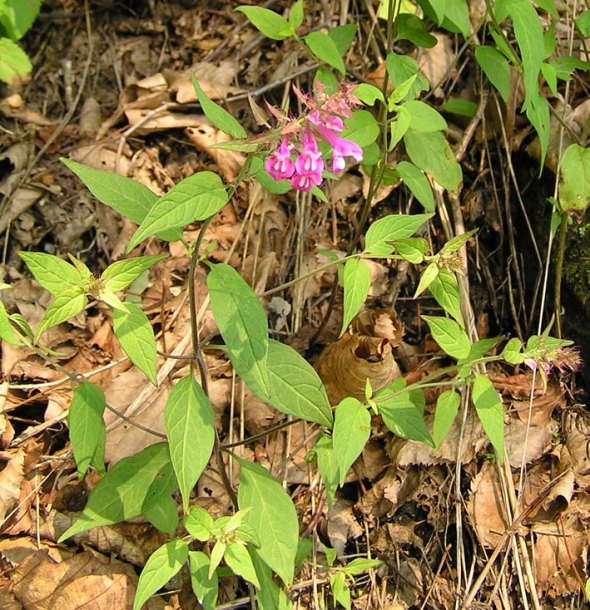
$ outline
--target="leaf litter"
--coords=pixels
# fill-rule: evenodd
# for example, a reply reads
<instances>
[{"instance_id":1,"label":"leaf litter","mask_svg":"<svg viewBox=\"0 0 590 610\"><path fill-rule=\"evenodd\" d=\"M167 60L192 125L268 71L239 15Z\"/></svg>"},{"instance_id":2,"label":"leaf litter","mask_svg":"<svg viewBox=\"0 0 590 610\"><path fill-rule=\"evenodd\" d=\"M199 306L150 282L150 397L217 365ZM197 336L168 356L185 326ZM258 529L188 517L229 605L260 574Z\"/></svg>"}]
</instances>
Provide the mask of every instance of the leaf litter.
<instances>
[{"instance_id":1,"label":"leaf litter","mask_svg":"<svg viewBox=\"0 0 590 610\"><path fill-rule=\"evenodd\" d=\"M207 356L216 426L223 443L231 444L262 433L271 432L233 450L243 458L262 464L287 485L297 502L302 528L317 532L320 543L335 549L340 557L370 552L385 561L376 581L357 583L354 607L409 608L448 608L454 605L457 543L451 536L458 513L474 539L464 556L482 570L488 553L503 543L514 516L524 514L516 533L529 538L537 592L547 607L563 607L586 580L585 556L588 550L589 419L562 380L553 377L546 388L522 370L496 371L489 376L503 397L506 414L506 446L517 503L507 498L506 479L486 453L488 442L472 409L458 416L446 440L437 448L391 436L378 415L372 419L372 437L329 508L318 489L316 467L307 458L317 431L302 422L274 431L288 419L243 388L215 343L218 332L208 305L203 274L196 280L202 336L212 344ZM276 81L264 94L276 100L287 94L300 60L293 48L262 44L248 27L239 27L229 5L192 10L183 2L145 7L141 17L123 9L108 19L102 11L91 12L95 28L110 35L91 59L96 75L80 107L79 120L58 131L65 103L60 83L46 75L63 73L55 62L28 89L2 98L0 111L9 129L0 133L0 191L11 199L0 223L3 232L11 222L9 253L1 268L14 287L6 307L20 312L36 327L49 300L25 275L12 250L43 247L48 252L87 252L96 270L121 257L134 227L91 199L58 164L59 155L135 178L159 194L195 171L213 169L232 181L244 161L241 154L213 147L227 139L201 115L189 77L193 71L207 94L247 121L247 93L261 103L259 90ZM27 349L2 343L3 396L1 437L0 512L4 519L0 552L4 569L0 591L3 608L128 607L137 583L136 569L162 541L162 535L146 523L123 523L78 535L77 546L55 545L98 481L95 473L78 482L64 423L71 396L67 378ZM305 352L326 308L334 270L312 271L344 253L368 177L349 171L328 192L329 203L303 215L292 195L271 196L254 186L244 187L209 228L204 239L214 260L227 260L245 276L264 303L276 336ZM402 375L418 378L438 368L436 349L418 315L437 306L431 299L409 302L417 278L401 273L401 266L372 261L370 303L340 339L341 303L319 337L324 350L306 353L324 380L333 405L349 394L364 401L367 376L375 392ZM115 338L107 309L97 306L45 333L44 341L67 371L86 374L102 387L113 410L107 410L107 462L112 464L162 439L165 397L177 380L186 375L185 363L167 360L155 389L126 359ZM188 351L185 278L189 260L183 249L153 241L149 254L167 248L172 257L158 265L134 292L157 329L160 351L182 357ZM507 109L502 103L467 155L474 168L489 162L476 188L498 195L492 176L508 179L477 151L487 141L501 141L504 128L514 147L539 158L540 148L517 123L513 104ZM505 252L496 253L492 239L481 241L484 281L474 282L472 300L503 329L511 330L505 304L510 298L499 270L506 268ZM462 76L452 38L434 31L438 44L417 59L438 100L446 99L456 82L468 87L473 76ZM84 63L88 49L84 32L60 21L49 8L49 47L62 50L76 66ZM208 465L191 500L221 517L230 505L214 464ZM589 104L576 99L574 107L555 106L574 134L585 133ZM403 190L392 184L377 195L374 218L408 202ZM351 58L356 70L371 82L382 82L384 70L357 49ZM148 601L148 608L181 608L187 577L176 592ZM490 212L487 204L472 220L489 224L497 239L506 210ZM296 608L313 607L304 572L294 597ZM309 278L275 296L265 292L306 273ZM390 284L402 274L401 297L392 308ZM427 426L431 428L437 395L432 395L425 406ZM235 583L224 587L227 604L240 595ZM33 175L24 176L36 152L45 148ZM453 496L458 461L462 478L461 498ZM78 5L58 0L54 4L68 16ZM513 590L502 584L513 608L519 607ZM486 305L489 289L503 305ZM330 3L311 3L317 17ZM19 139L26 130L32 135L33 148ZM460 140L465 124L451 124ZM484 601L494 585L488 581L481 594ZM560 123L551 118L552 135ZM557 165L550 152L547 167Z\"/></svg>"}]
</instances>

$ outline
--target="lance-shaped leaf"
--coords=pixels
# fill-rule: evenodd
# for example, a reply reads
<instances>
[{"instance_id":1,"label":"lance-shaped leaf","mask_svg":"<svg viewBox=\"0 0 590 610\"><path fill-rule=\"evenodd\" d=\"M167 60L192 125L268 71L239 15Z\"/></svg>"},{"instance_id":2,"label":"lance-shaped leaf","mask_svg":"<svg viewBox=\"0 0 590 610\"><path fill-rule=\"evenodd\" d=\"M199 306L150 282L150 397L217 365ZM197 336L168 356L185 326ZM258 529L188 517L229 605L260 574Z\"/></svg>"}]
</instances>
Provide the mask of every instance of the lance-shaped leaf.
<instances>
[{"instance_id":1,"label":"lance-shaped leaf","mask_svg":"<svg viewBox=\"0 0 590 610\"><path fill-rule=\"evenodd\" d=\"M263 308L253 291L233 268L225 264L211 265L207 281L214 317L226 345L227 352L236 371L245 382L259 397L268 400L270 395L266 363L269 343L267 318Z\"/></svg>"},{"instance_id":2,"label":"lance-shaped leaf","mask_svg":"<svg viewBox=\"0 0 590 610\"><path fill-rule=\"evenodd\" d=\"M389 256L393 251L394 247L392 243L399 239L404 239L412 236L425 222L431 218L431 214L425 214L409 215L401 214L399 215L388 215L372 223L365 236L365 252L369 254L380 256Z\"/></svg>"},{"instance_id":3,"label":"lance-shaped leaf","mask_svg":"<svg viewBox=\"0 0 590 610\"><path fill-rule=\"evenodd\" d=\"M174 576L178 573L188 559L189 554L188 541L177 539L169 542L160 547L150 556L143 569L138 582L136 595L134 601L133 610L140 610L145 602L155 593L160 589Z\"/></svg>"},{"instance_id":4,"label":"lance-shaped leaf","mask_svg":"<svg viewBox=\"0 0 590 610\"><path fill-rule=\"evenodd\" d=\"M141 514L155 527L171 536L175 533L179 520L176 501L171 496L172 492L176 490L178 486L172 463L168 462L164 467L156 476L152 482L142 506Z\"/></svg>"},{"instance_id":5,"label":"lance-shaped leaf","mask_svg":"<svg viewBox=\"0 0 590 610\"><path fill-rule=\"evenodd\" d=\"M336 407L333 435L333 446L339 468L340 478L339 484L343 485L349 469L362 451L370 435L371 429L371 417L369 411L356 399L352 397L347 397Z\"/></svg>"},{"instance_id":6,"label":"lance-shaped leaf","mask_svg":"<svg viewBox=\"0 0 590 610\"><path fill-rule=\"evenodd\" d=\"M323 383L314 368L297 352L289 346L270 339L268 347L267 372L270 391L269 403L280 411L307 421L318 423L323 426L331 428L333 419L330 404Z\"/></svg>"},{"instance_id":7,"label":"lance-shaped leaf","mask_svg":"<svg viewBox=\"0 0 590 610\"><path fill-rule=\"evenodd\" d=\"M461 399L461 397L455 390L447 390L438 396L435 415L433 426L433 439L437 448L443 442L450 430L457 414Z\"/></svg>"},{"instance_id":8,"label":"lance-shaped leaf","mask_svg":"<svg viewBox=\"0 0 590 610\"><path fill-rule=\"evenodd\" d=\"M130 457L122 459L104 476L92 492L84 509L75 523L60 537L59 542L89 529L120 522L141 515L143 505L154 479L170 462L168 443L159 443L150 446Z\"/></svg>"},{"instance_id":9,"label":"lance-shaped leaf","mask_svg":"<svg viewBox=\"0 0 590 610\"><path fill-rule=\"evenodd\" d=\"M289 22L276 12L262 7L252 6L238 6L235 10L244 13L250 22L266 37L275 40L282 40L294 35L294 28Z\"/></svg>"},{"instance_id":10,"label":"lance-shaped leaf","mask_svg":"<svg viewBox=\"0 0 590 610\"><path fill-rule=\"evenodd\" d=\"M429 325L433 337L437 343L445 353L457 359L467 358L471 348L471 343L467 334L463 328L455 321L447 318L430 316L421 316Z\"/></svg>"},{"instance_id":11,"label":"lance-shaped leaf","mask_svg":"<svg viewBox=\"0 0 590 610\"><path fill-rule=\"evenodd\" d=\"M152 327L147 317L139 307L133 303L125 302L126 312L114 308L113 313L113 322L114 332L123 350L134 364L141 370L155 386L157 382L156 370L157 360L157 347Z\"/></svg>"},{"instance_id":12,"label":"lance-shaped leaf","mask_svg":"<svg viewBox=\"0 0 590 610\"><path fill-rule=\"evenodd\" d=\"M39 252L20 252L19 255L23 259L39 285L55 296L60 294L65 291L84 287L84 278L75 266L56 256Z\"/></svg>"},{"instance_id":13,"label":"lance-shaped leaf","mask_svg":"<svg viewBox=\"0 0 590 610\"><path fill-rule=\"evenodd\" d=\"M502 400L498 392L490 380L484 374L476 374L474 380L472 388L472 400L485 433L496 451L497 458L502 464L504 456L504 415L502 405Z\"/></svg>"},{"instance_id":14,"label":"lance-shaped leaf","mask_svg":"<svg viewBox=\"0 0 590 610\"><path fill-rule=\"evenodd\" d=\"M118 292L123 290L144 272L156 263L168 256L164 254L155 255L132 258L115 262L107 267L101 276L106 288L114 292Z\"/></svg>"},{"instance_id":15,"label":"lance-shaped leaf","mask_svg":"<svg viewBox=\"0 0 590 610\"><path fill-rule=\"evenodd\" d=\"M328 501L328 508L331 508L335 493L340 479L338 462L333 445L332 438L326 435L322 435L315 444L314 449L316 456L318 468L325 488Z\"/></svg>"},{"instance_id":16,"label":"lance-shaped leaf","mask_svg":"<svg viewBox=\"0 0 590 610\"><path fill-rule=\"evenodd\" d=\"M256 533L260 541L260 548L256 552L264 562L279 575L285 584L289 585L293 579L299 532L297 514L291 499L279 483L261 466L238 458L240 465L238 500L240 510L251 508L243 519Z\"/></svg>"},{"instance_id":17,"label":"lance-shaped leaf","mask_svg":"<svg viewBox=\"0 0 590 610\"><path fill-rule=\"evenodd\" d=\"M225 561L235 574L240 576L260 589L260 584L251 558L245 545L236 542L228 544L225 550L224 555Z\"/></svg>"},{"instance_id":18,"label":"lance-shaped leaf","mask_svg":"<svg viewBox=\"0 0 590 610\"><path fill-rule=\"evenodd\" d=\"M110 207L136 224L140 225L159 197L146 186L135 180L115 173L97 169L63 158L61 160L70 170L74 172L96 198L102 203ZM173 229L155 234L160 238L169 241L174 241L180 239L181 233L179 229Z\"/></svg>"},{"instance_id":19,"label":"lance-shaped leaf","mask_svg":"<svg viewBox=\"0 0 590 610\"><path fill-rule=\"evenodd\" d=\"M218 579L217 572L214 572L210 578L208 577L210 564L209 558L205 553L198 551L189 551L189 557L192 588L199 602L203 606L203 610L215 610L218 593Z\"/></svg>"},{"instance_id":20,"label":"lance-shaped leaf","mask_svg":"<svg viewBox=\"0 0 590 610\"><path fill-rule=\"evenodd\" d=\"M215 173L208 171L196 173L177 184L154 203L128 245L127 251L131 250L146 238L159 232L182 227L199 220L204 220L216 214L226 203L228 199L228 194L220 177Z\"/></svg>"},{"instance_id":21,"label":"lance-shaped leaf","mask_svg":"<svg viewBox=\"0 0 590 610\"><path fill-rule=\"evenodd\" d=\"M64 291L54 299L46 311L44 316L39 325L35 334L36 340L49 328L59 324L71 318L82 311L88 303L88 301L82 287L73 287Z\"/></svg>"},{"instance_id":22,"label":"lance-shaped leaf","mask_svg":"<svg viewBox=\"0 0 590 610\"><path fill-rule=\"evenodd\" d=\"M77 467L78 476L82 478L91 464L100 471L104 471L104 463L100 461L104 456L104 450L106 438L106 431L103 416L105 405L105 397L101 388L91 382L83 381L74 391L68 415L69 436Z\"/></svg>"},{"instance_id":23,"label":"lance-shaped leaf","mask_svg":"<svg viewBox=\"0 0 590 610\"><path fill-rule=\"evenodd\" d=\"M183 500L184 511L188 511L190 496L191 492L209 460L214 445L215 426L213 409L204 391L191 374L178 382L171 390L166 404L164 413L166 433L170 444L170 454Z\"/></svg>"},{"instance_id":24,"label":"lance-shaped leaf","mask_svg":"<svg viewBox=\"0 0 590 610\"><path fill-rule=\"evenodd\" d=\"M327 34L317 31L309 34L303 39L315 57L326 64L334 68L344 75L346 70L341 54L333 40Z\"/></svg>"},{"instance_id":25,"label":"lance-shaped leaf","mask_svg":"<svg viewBox=\"0 0 590 610\"><path fill-rule=\"evenodd\" d=\"M247 138L247 133L239 121L222 107L210 99L203 90L194 75L191 75L192 80L198 100L207 118L220 130L236 139L243 139Z\"/></svg>"},{"instance_id":26,"label":"lance-shaped leaf","mask_svg":"<svg viewBox=\"0 0 590 610\"><path fill-rule=\"evenodd\" d=\"M459 290L458 283L455 275L446 268L440 268L437 274L428 286L432 294L440 306L448 313L463 327L463 318L461 312Z\"/></svg>"},{"instance_id":27,"label":"lance-shaped leaf","mask_svg":"<svg viewBox=\"0 0 590 610\"><path fill-rule=\"evenodd\" d=\"M346 261L343 272L343 287L344 291L343 308L343 321L340 335L347 331L349 324L359 311L365 302L369 292L371 284L371 275L370 270L366 263L357 258L353 258Z\"/></svg>"}]
</instances>

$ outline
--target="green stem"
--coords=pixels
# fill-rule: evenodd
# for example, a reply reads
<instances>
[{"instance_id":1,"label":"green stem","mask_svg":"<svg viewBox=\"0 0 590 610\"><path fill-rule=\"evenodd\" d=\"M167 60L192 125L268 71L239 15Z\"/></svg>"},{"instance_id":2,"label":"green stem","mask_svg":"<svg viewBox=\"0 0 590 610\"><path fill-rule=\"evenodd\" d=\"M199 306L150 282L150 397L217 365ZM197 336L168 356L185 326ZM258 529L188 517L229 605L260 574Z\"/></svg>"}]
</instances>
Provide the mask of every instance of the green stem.
<instances>
[{"instance_id":1,"label":"green stem","mask_svg":"<svg viewBox=\"0 0 590 610\"><path fill-rule=\"evenodd\" d=\"M554 312L556 324L556 337L561 340L562 337L561 326L561 287L563 272L563 267L567 234L568 216L564 211L561 215L561 223L559 228L558 245L555 274L554 305Z\"/></svg>"}]
</instances>

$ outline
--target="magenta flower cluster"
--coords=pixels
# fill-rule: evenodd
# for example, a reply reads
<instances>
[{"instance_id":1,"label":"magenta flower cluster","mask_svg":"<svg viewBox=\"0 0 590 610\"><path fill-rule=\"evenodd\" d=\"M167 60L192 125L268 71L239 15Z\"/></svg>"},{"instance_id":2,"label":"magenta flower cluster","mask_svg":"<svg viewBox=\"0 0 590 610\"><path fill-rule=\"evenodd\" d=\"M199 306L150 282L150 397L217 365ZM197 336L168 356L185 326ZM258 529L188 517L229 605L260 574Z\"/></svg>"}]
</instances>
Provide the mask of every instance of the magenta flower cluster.
<instances>
[{"instance_id":1,"label":"magenta flower cluster","mask_svg":"<svg viewBox=\"0 0 590 610\"><path fill-rule=\"evenodd\" d=\"M354 142L339 135L344 126L341 116L350 116L350 107L359 101L346 89L341 93L331 97L324 96L321 106L306 98L302 99L313 110L296 124L300 126L299 145L293 144L292 139L297 136L297 131L292 129L283 138L277 149L266 159L265 168L275 181L290 179L292 188L306 193L322 182L325 162L318 147L318 137L327 142L332 150L332 158L331 171L336 174L345 168L345 157L353 157L358 163L363 159L362 148ZM302 95L298 92L301 100Z\"/></svg>"}]
</instances>

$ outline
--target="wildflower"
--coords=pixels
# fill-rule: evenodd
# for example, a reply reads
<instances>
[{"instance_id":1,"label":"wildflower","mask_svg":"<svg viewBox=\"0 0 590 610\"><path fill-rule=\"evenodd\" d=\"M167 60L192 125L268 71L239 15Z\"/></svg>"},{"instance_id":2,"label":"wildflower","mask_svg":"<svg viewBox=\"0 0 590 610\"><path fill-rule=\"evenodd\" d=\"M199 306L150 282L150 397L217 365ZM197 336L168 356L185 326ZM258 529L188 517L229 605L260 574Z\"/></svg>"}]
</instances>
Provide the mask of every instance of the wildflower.
<instances>
[{"instance_id":1,"label":"wildflower","mask_svg":"<svg viewBox=\"0 0 590 610\"><path fill-rule=\"evenodd\" d=\"M290 178L293 174L295 170L295 165L290 156L289 136L285 136L276 151L270 156L268 158L265 164L265 168L275 181L279 181L285 178Z\"/></svg>"},{"instance_id":2,"label":"wildflower","mask_svg":"<svg viewBox=\"0 0 590 610\"><path fill-rule=\"evenodd\" d=\"M315 185L319 185L322 180L322 174L324 167L324 162L318 149L317 142L308 126L302 137L302 150L295 162L295 174L292 180L293 187L299 190L308 191Z\"/></svg>"},{"instance_id":3,"label":"wildflower","mask_svg":"<svg viewBox=\"0 0 590 610\"><path fill-rule=\"evenodd\" d=\"M321 125L333 131L341 132L344 126L342 119L338 116L329 114L323 112L321 114L319 110L315 110L308 116L308 120L316 126Z\"/></svg>"},{"instance_id":4,"label":"wildflower","mask_svg":"<svg viewBox=\"0 0 590 610\"><path fill-rule=\"evenodd\" d=\"M344 169L345 165L344 157L352 157L359 162L363 159L363 153L362 149L359 145L352 141L337 135L321 125L317 125L318 130L333 149L332 154L332 172L338 172Z\"/></svg>"}]
</instances>

